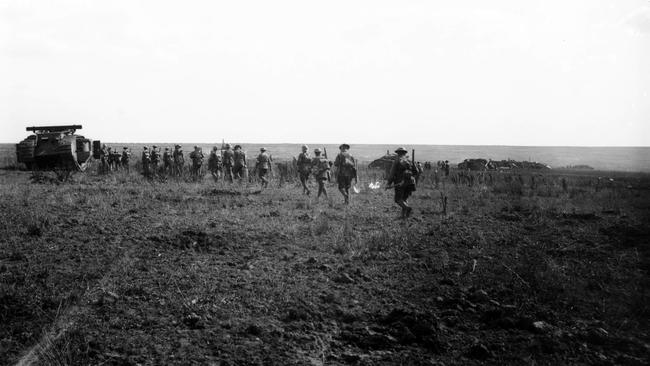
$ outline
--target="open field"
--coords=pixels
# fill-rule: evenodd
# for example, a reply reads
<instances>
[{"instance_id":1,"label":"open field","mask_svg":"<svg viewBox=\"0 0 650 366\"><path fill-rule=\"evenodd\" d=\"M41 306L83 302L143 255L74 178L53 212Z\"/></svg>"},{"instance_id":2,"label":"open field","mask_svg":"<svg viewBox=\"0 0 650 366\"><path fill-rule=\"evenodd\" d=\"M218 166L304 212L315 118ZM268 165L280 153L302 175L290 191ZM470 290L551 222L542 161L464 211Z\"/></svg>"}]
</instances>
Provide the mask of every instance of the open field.
<instances>
[{"instance_id":1,"label":"open field","mask_svg":"<svg viewBox=\"0 0 650 366\"><path fill-rule=\"evenodd\" d=\"M148 181L133 172L99 176L93 170L61 185L43 178L31 183L29 172L0 171L0 364L13 364L22 358L24 364L204 364L227 365L270 364L323 365L352 364L646 364L650 361L649 312L650 175L638 173L566 172L451 175L443 178L427 171L411 200L415 213L409 220L399 220L391 192L366 188L377 174L366 170L348 208L333 185L328 186L331 201L304 197L295 182L260 191L256 184L244 186L180 180Z\"/></svg>"}]
</instances>

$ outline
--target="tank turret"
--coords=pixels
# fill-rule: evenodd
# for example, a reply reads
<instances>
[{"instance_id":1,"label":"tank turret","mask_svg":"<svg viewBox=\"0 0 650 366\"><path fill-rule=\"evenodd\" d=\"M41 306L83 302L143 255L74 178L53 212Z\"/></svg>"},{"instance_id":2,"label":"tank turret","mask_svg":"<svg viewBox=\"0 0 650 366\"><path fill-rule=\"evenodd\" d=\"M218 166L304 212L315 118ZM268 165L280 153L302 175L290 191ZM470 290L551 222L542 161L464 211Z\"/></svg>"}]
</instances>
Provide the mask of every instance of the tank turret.
<instances>
[{"instance_id":1,"label":"tank turret","mask_svg":"<svg viewBox=\"0 0 650 366\"><path fill-rule=\"evenodd\" d=\"M81 135L75 134L76 130L81 129L82 125L61 125L57 126L39 126L27 127L26 130L34 133L16 145L16 149L17 159L19 163L24 163L29 169L42 170L74 170L81 171L85 170L94 154L98 154L93 147L99 146L98 141L94 142Z\"/></svg>"}]
</instances>

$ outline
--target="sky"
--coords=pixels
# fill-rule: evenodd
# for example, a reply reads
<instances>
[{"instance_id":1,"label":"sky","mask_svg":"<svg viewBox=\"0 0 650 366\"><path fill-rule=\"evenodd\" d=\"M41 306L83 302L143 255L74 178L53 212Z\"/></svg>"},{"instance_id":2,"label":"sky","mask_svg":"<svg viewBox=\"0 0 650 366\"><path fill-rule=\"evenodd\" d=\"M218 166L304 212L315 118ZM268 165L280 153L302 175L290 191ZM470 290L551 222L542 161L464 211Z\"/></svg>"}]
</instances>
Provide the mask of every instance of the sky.
<instances>
[{"instance_id":1,"label":"sky","mask_svg":"<svg viewBox=\"0 0 650 366\"><path fill-rule=\"evenodd\" d=\"M81 123L86 137L114 142L292 142L407 144L559 146L650 146L650 1L634 0L360 1L281 1L140 1L132 0L86 1L4 0L0 2L0 142L16 142L27 136L25 126Z\"/></svg>"}]
</instances>

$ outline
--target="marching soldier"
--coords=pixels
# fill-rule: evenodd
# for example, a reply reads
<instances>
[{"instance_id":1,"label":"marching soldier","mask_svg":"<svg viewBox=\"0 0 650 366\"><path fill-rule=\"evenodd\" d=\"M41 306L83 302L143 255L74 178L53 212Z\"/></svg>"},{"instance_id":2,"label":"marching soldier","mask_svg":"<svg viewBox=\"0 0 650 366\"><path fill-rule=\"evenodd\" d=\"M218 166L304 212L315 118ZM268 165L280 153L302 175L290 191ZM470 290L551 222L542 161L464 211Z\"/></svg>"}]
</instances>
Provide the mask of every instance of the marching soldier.
<instances>
[{"instance_id":1,"label":"marching soldier","mask_svg":"<svg viewBox=\"0 0 650 366\"><path fill-rule=\"evenodd\" d=\"M163 170L165 174L172 174L173 172L173 158L169 147L165 147L164 150L162 157L163 161Z\"/></svg>"},{"instance_id":2,"label":"marching soldier","mask_svg":"<svg viewBox=\"0 0 650 366\"><path fill-rule=\"evenodd\" d=\"M208 168L213 178L216 183L218 181L222 170L222 159L217 146L214 146L209 156L208 163Z\"/></svg>"},{"instance_id":3,"label":"marching soldier","mask_svg":"<svg viewBox=\"0 0 650 366\"><path fill-rule=\"evenodd\" d=\"M150 155L152 176L156 176L158 173L158 165L160 160L160 156L158 148L156 145L153 145L152 148Z\"/></svg>"},{"instance_id":4,"label":"marching soldier","mask_svg":"<svg viewBox=\"0 0 650 366\"><path fill-rule=\"evenodd\" d=\"M174 149L172 157L173 159L173 171L174 175L181 176L182 176L184 164L184 159L183 152L180 145L175 145L175 149Z\"/></svg>"},{"instance_id":5,"label":"marching soldier","mask_svg":"<svg viewBox=\"0 0 650 366\"><path fill-rule=\"evenodd\" d=\"M395 151L397 157L392 165L386 189L394 188L395 191L394 200L402 209L401 218L405 218L410 216L412 208L408 206L407 200L416 187L416 181L417 169L407 157L407 152L404 148L400 147Z\"/></svg>"},{"instance_id":6,"label":"marching soldier","mask_svg":"<svg viewBox=\"0 0 650 366\"><path fill-rule=\"evenodd\" d=\"M309 149L307 145L302 145L302 152L298 156L297 161L297 165L299 176L299 178L303 188L303 194L309 195L310 191L307 185L308 178L311 171L311 165L312 161L308 149Z\"/></svg>"},{"instance_id":7,"label":"marching soldier","mask_svg":"<svg viewBox=\"0 0 650 366\"><path fill-rule=\"evenodd\" d=\"M151 164L150 154L147 147L145 146L144 145L143 150L141 157L142 164L143 174L146 178L150 176L150 162Z\"/></svg>"},{"instance_id":8,"label":"marching soldier","mask_svg":"<svg viewBox=\"0 0 650 366\"><path fill-rule=\"evenodd\" d=\"M108 153L107 148L105 144L102 144L102 146L100 152L100 174L106 174L108 169L108 163L107 159L108 157Z\"/></svg>"},{"instance_id":9,"label":"marching soldier","mask_svg":"<svg viewBox=\"0 0 650 366\"><path fill-rule=\"evenodd\" d=\"M353 178L356 185L358 180L357 175L357 170L356 161L352 155L348 151L351 146L345 143L339 146L340 151L335 160L334 165L337 169L337 178L338 188L342 195L343 195L345 204L349 204L349 190L351 187Z\"/></svg>"},{"instance_id":10,"label":"marching soldier","mask_svg":"<svg viewBox=\"0 0 650 366\"><path fill-rule=\"evenodd\" d=\"M192 176L196 178L199 178L201 173L202 164L203 162L204 156L200 147L198 146L194 146L194 151L190 154L190 158L192 161Z\"/></svg>"},{"instance_id":11,"label":"marching soldier","mask_svg":"<svg viewBox=\"0 0 650 366\"><path fill-rule=\"evenodd\" d=\"M262 188L266 188L268 185L268 181L266 177L271 168L271 164L272 160L271 156L266 152L266 148L262 147L260 150L260 154L258 155L255 169L257 170L258 176L261 181Z\"/></svg>"},{"instance_id":12,"label":"marching soldier","mask_svg":"<svg viewBox=\"0 0 650 366\"><path fill-rule=\"evenodd\" d=\"M233 175L234 157L234 153L231 149L230 144L225 144L225 149L223 152L222 164L224 173L224 179L232 183L233 181Z\"/></svg>"},{"instance_id":13,"label":"marching soldier","mask_svg":"<svg viewBox=\"0 0 650 366\"><path fill-rule=\"evenodd\" d=\"M233 172L233 176L237 179L241 180L247 178L247 172L246 153L242 149L241 145L235 145L233 155L234 161Z\"/></svg>"},{"instance_id":14,"label":"marching soldier","mask_svg":"<svg viewBox=\"0 0 650 366\"><path fill-rule=\"evenodd\" d=\"M128 171L127 172L128 174L130 167L129 169L129 165L130 157L131 153L128 147L123 147L123 150L121 156L121 164L124 170Z\"/></svg>"},{"instance_id":15,"label":"marching soldier","mask_svg":"<svg viewBox=\"0 0 650 366\"><path fill-rule=\"evenodd\" d=\"M310 165L314 171L314 176L318 184L318 189L317 200L323 194L327 198L329 197L325 188L325 183L328 179L330 170L330 163L327 158L321 156L321 151L318 147L314 151L315 156L313 157Z\"/></svg>"},{"instance_id":16,"label":"marching soldier","mask_svg":"<svg viewBox=\"0 0 650 366\"><path fill-rule=\"evenodd\" d=\"M114 155L112 149L112 147L108 147L107 150L107 159L108 171L113 171L114 169Z\"/></svg>"}]
</instances>

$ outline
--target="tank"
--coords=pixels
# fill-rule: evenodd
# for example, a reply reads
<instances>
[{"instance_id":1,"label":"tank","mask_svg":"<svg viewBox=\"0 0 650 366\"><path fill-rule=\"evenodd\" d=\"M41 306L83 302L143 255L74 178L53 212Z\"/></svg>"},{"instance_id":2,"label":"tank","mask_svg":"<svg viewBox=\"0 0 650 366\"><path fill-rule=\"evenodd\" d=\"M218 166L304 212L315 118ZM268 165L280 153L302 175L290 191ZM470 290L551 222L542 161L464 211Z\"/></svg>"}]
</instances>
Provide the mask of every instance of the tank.
<instances>
[{"instance_id":1,"label":"tank","mask_svg":"<svg viewBox=\"0 0 650 366\"><path fill-rule=\"evenodd\" d=\"M77 129L82 129L82 125L62 125L58 126L41 126L27 127L26 131L34 133L16 145L17 162L26 164L28 169L37 170L57 170L84 171L94 156L99 156L100 141L93 141L75 133Z\"/></svg>"},{"instance_id":2,"label":"tank","mask_svg":"<svg viewBox=\"0 0 650 366\"><path fill-rule=\"evenodd\" d=\"M478 159L466 159L462 162L458 164L458 169L463 170L479 171L488 170L489 168L488 164L488 160L480 158L476 158Z\"/></svg>"}]
</instances>

